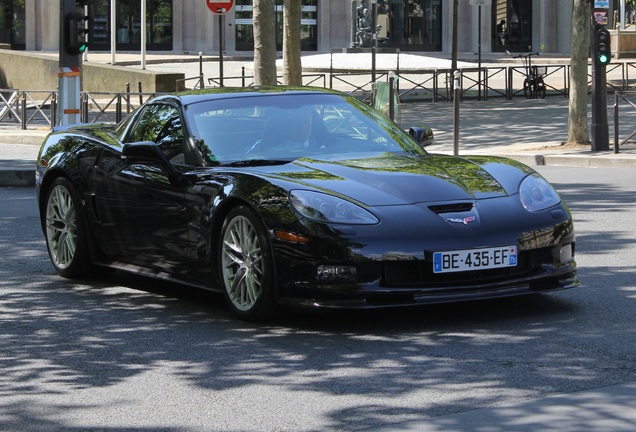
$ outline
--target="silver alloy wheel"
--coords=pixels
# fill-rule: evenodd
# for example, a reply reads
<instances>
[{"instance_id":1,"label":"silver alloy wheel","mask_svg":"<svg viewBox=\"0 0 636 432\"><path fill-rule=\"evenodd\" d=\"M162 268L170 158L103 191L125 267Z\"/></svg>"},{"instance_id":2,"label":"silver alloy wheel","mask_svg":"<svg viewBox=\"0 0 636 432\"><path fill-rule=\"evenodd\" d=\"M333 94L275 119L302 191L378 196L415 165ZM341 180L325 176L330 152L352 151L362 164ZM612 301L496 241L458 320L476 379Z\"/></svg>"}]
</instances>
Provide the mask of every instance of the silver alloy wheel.
<instances>
[{"instance_id":1,"label":"silver alloy wheel","mask_svg":"<svg viewBox=\"0 0 636 432\"><path fill-rule=\"evenodd\" d=\"M55 266L60 269L66 269L71 265L75 256L77 248L77 215L71 194L67 188L62 185L57 185L51 191L47 202L46 211L46 230L47 242L51 257Z\"/></svg>"},{"instance_id":2,"label":"silver alloy wheel","mask_svg":"<svg viewBox=\"0 0 636 432\"><path fill-rule=\"evenodd\" d=\"M229 298L233 305L240 311L250 311L256 304L258 300L262 295L264 268L263 255L257 231L247 217L239 215L228 222L224 235L221 249L222 255L222 272L223 282Z\"/></svg>"}]
</instances>

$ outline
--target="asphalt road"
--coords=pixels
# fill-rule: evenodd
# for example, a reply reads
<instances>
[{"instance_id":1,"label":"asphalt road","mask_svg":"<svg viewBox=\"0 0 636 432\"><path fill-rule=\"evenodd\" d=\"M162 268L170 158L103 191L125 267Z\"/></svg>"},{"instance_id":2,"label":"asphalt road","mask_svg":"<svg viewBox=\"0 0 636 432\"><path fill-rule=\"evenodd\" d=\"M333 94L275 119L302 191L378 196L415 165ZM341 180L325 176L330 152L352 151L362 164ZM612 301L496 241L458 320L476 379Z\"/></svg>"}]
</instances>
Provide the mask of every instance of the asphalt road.
<instances>
[{"instance_id":1,"label":"asphalt road","mask_svg":"<svg viewBox=\"0 0 636 432\"><path fill-rule=\"evenodd\" d=\"M371 430L387 427L402 430L418 424L417 430L474 431L471 415L481 408L621 384L636 382L636 277L636 245L634 239L636 170L540 167L540 171L555 184L572 209L577 227L577 255L583 287L550 295L364 313L286 313L272 323L255 325L236 320L225 308L222 297L177 285L151 281L119 273L86 281L67 281L56 276L48 260L39 224L33 189L0 189L0 431L314 431ZM491 431L509 431L535 413L521 406L489 425ZM592 406L587 415L606 415L625 424L620 412L595 413Z\"/></svg>"}]
</instances>

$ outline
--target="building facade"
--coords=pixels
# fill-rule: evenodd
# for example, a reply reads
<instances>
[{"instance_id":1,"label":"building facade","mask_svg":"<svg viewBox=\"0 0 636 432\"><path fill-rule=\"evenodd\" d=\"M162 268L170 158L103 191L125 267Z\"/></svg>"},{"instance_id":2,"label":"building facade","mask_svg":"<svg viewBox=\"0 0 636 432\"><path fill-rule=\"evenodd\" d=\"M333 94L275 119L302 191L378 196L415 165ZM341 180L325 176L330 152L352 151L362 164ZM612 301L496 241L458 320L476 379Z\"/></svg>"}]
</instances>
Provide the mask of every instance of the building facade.
<instances>
[{"instance_id":1,"label":"building facade","mask_svg":"<svg viewBox=\"0 0 636 432\"><path fill-rule=\"evenodd\" d=\"M369 0L300 0L302 5L301 44L304 53L319 53L360 45L361 28L366 28L371 11L376 10L377 40L382 47L421 52L451 52L453 12L451 0L377 0L374 4ZM551 53L570 53L572 0L458 0L458 51L475 52L481 47L482 52L523 52L529 49ZM185 52L213 54L218 51L221 31L224 53L251 56L253 49L252 0L236 0L235 7L223 16L213 14L202 0L146 0L146 50L153 51ZM0 7L0 43L9 45L12 49L36 51L57 51L59 42L59 24L60 2L56 0L2 0ZM111 2L115 2L115 47L117 51L140 51L141 0L93 0L88 9L93 24L89 39L91 51L111 51L112 14ZM276 35L279 50L282 46L282 18L283 0L276 0Z\"/></svg>"}]
</instances>

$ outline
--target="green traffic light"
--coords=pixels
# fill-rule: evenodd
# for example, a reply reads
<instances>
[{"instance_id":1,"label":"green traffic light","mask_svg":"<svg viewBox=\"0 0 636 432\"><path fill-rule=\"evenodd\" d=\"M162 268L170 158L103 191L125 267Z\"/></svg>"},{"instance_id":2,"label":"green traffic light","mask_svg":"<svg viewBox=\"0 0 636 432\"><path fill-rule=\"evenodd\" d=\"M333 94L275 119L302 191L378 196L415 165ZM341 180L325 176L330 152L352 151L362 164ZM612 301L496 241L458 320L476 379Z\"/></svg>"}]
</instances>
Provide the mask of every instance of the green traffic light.
<instances>
[{"instance_id":1,"label":"green traffic light","mask_svg":"<svg viewBox=\"0 0 636 432\"><path fill-rule=\"evenodd\" d=\"M596 63L601 66L605 66L610 63L611 59L610 40L610 34L606 29L601 27L597 29L594 36L594 40L596 57Z\"/></svg>"}]
</instances>

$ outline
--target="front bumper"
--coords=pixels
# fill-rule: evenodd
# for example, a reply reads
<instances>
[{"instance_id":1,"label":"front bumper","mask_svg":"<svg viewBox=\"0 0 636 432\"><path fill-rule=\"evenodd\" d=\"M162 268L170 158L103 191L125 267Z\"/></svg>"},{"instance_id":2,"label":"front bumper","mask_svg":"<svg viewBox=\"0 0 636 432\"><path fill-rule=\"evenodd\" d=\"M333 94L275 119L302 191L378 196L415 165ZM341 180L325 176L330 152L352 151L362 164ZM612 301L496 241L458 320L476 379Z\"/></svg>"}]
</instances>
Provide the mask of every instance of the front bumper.
<instances>
[{"instance_id":1,"label":"front bumper","mask_svg":"<svg viewBox=\"0 0 636 432\"><path fill-rule=\"evenodd\" d=\"M576 275L576 263L572 255L562 262L559 253L563 245L542 248L523 251L519 255L518 265L514 267L437 274L433 272L431 260L366 260L346 264L353 265L357 268L355 281L318 281L312 263L297 263L286 270L283 277L279 279L280 302L285 304L314 307L339 308L369 308L450 302L511 296L568 289L580 285ZM573 250L575 243L567 243Z\"/></svg>"}]
</instances>

